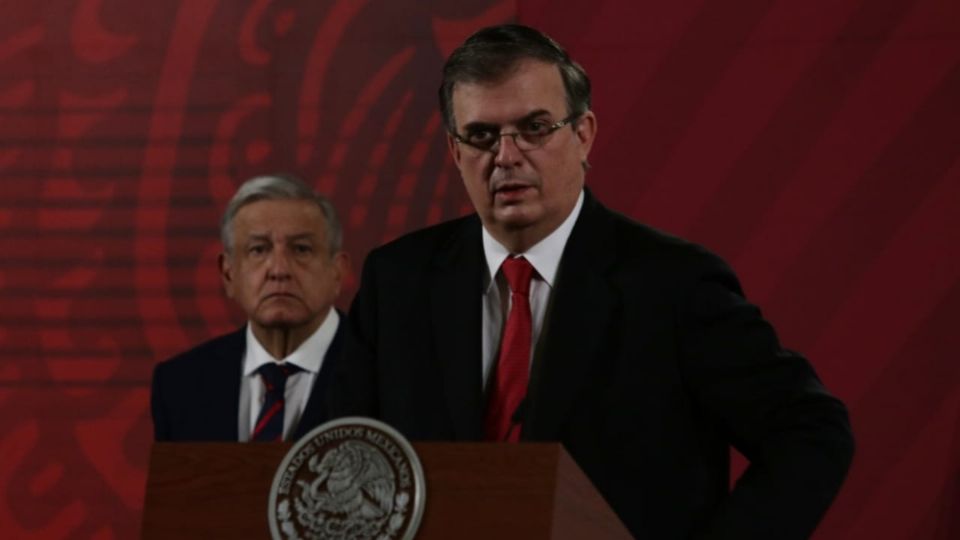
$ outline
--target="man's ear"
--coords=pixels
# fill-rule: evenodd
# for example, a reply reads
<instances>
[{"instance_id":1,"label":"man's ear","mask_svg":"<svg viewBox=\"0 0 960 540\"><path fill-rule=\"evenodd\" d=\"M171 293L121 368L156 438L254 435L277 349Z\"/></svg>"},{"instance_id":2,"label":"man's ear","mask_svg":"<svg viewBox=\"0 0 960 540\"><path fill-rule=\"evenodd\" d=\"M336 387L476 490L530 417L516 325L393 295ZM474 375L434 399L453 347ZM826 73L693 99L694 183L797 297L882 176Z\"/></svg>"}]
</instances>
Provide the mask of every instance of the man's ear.
<instances>
[{"instance_id":1,"label":"man's ear","mask_svg":"<svg viewBox=\"0 0 960 540\"><path fill-rule=\"evenodd\" d=\"M233 270L229 254L224 252L221 252L218 257L218 263L221 279L226 296L232 299L234 298L234 278L232 270Z\"/></svg>"},{"instance_id":2,"label":"man's ear","mask_svg":"<svg viewBox=\"0 0 960 540\"><path fill-rule=\"evenodd\" d=\"M461 155L461 149L459 144L454 136L448 132L447 137L448 148L450 152L452 158L456 166L460 169Z\"/></svg>"},{"instance_id":3,"label":"man's ear","mask_svg":"<svg viewBox=\"0 0 960 540\"><path fill-rule=\"evenodd\" d=\"M575 134L580 143L581 149L581 161L586 163L591 148L596 136L597 130L597 120L593 112L588 110L578 119L575 128Z\"/></svg>"},{"instance_id":4,"label":"man's ear","mask_svg":"<svg viewBox=\"0 0 960 540\"><path fill-rule=\"evenodd\" d=\"M334 277L336 284L335 297L338 297L345 277L349 274L351 267L351 259L348 253L344 251L340 251L335 254L332 259L332 263L334 271Z\"/></svg>"},{"instance_id":5,"label":"man's ear","mask_svg":"<svg viewBox=\"0 0 960 540\"><path fill-rule=\"evenodd\" d=\"M337 271L337 279L341 280L349 273L351 265L351 260L349 254L345 251L340 251L334 255L334 266Z\"/></svg>"}]
</instances>

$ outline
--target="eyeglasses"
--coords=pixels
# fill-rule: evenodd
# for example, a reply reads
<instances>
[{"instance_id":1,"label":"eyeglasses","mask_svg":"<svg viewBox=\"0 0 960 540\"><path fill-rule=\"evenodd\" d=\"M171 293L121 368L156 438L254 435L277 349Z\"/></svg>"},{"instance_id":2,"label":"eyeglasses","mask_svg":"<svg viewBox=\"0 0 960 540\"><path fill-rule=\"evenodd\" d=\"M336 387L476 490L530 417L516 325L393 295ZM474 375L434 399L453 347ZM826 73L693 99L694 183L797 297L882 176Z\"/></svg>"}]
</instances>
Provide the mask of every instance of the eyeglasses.
<instances>
[{"instance_id":1,"label":"eyeglasses","mask_svg":"<svg viewBox=\"0 0 960 540\"><path fill-rule=\"evenodd\" d=\"M518 125L517 132L501 132L498 126L481 127L469 130L464 136L455 132L451 133L456 141L479 150L495 153L499 152L501 138L508 136L513 138L514 144L520 151L529 151L543 146L554 132L573 122L579 117L581 113L575 113L553 124L547 124L541 120L525 120Z\"/></svg>"}]
</instances>

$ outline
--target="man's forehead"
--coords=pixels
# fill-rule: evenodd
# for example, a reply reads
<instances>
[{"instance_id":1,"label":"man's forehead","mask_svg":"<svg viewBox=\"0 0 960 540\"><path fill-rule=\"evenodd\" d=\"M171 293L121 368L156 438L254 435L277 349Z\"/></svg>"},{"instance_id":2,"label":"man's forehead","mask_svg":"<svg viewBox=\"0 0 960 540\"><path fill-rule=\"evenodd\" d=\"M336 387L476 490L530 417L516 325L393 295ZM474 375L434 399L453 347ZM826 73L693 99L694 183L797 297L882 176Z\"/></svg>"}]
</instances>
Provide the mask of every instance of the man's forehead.
<instances>
[{"instance_id":1,"label":"man's forehead","mask_svg":"<svg viewBox=\"0 0 960 540\"><path fill-rule=\"evenodd\" d=\"M567 107L566 92L559 70L556 65L531 59L518 62L505 76L489 82L460 82L454 86L452 94L452 107L457 124L463 125L474 122L502 122L523 118L538 110L551 112L556 115L563 115Z\"/></svg>"},{"instance_id":2,"label":"man's forehead","mask_svg":"<svg viewBox=\"0 0 960 540\"><path fill-rule=\"evenodd\" d=\"M325 230L326 222L321 209L315 204L310 201L291 199L277 199L256 201L243 206L237 212L233 220L233 228L237 233L247 235L272 236L279 235L285 238L291 238L295 236L318 236Z\"/></svg>"},{"instance_id":3,"label":"man's forehead","mask_svg":"<svg viewBox=\"0 0 960 540\"><path fill-rule=\"evenodd\" d=\"M319 231L309 230L305 230L297 232L281 232L265 228L263 229L250 229L245 231L247 238L256 240L260 239L267 240L279 239L288 241L301 240L314 240L322 237Z\"/></svg>"},{"instance_id":4,"label":"man's forehead","mask_svg":"<svg viewBox=\"0 0 960 540\"><path fill-rule=\"evenodd\" d=\"M285 214L294 209L304 209L313 208L319 211L319 206L309 200L293 198L263 198L250 201L239 208L236 215L249 214L272 213Z\"/></svg>"},{"instance_id":5,"label":"man's forehead","mask_svg":"<svg viewBox=\"0 0 960 540\"><path fill-rule=\"evenodd\" d=\"M311 201L296 199L263 199L251 202L239 208L233 218L234 224L252 224L263 222L281 224L307 221L325 223L323 213L319 206Z\"/></svg>"}]
</instances>

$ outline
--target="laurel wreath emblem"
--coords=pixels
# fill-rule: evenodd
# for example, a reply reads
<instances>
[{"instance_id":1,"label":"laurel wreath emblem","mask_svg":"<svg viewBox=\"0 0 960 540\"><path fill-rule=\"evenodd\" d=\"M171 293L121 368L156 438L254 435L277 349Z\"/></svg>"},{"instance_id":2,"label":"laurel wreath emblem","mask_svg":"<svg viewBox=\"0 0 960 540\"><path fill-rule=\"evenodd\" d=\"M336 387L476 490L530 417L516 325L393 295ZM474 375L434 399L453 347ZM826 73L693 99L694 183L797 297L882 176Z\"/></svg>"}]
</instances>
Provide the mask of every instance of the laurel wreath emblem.
<instances>
[{"instance_id":1,"label":"laurel wreath emblem","mask_svg":"<svg viewBox=\"0 0 960 540\"><path fill-rule=\"evenodd\" d=\"M278 480L294 469L296 474L288 478L286 494L277 494L274 509L277 528L281 538L288 540L327 539L350 540L390 540L402 537L411 520L419 521L419 513L412 512L411 504L416 497L417 484L401 480L391 460L399 459L404 453L390 452L367 440L356 437L325 444L322 451L315 445L292 449L287 457L301 456L301 466L282 466L278 472ZM386 440L378 437L374 439L382 443ZM418 489L423 490L422 481Z\"/></svg>"}]
</instances>

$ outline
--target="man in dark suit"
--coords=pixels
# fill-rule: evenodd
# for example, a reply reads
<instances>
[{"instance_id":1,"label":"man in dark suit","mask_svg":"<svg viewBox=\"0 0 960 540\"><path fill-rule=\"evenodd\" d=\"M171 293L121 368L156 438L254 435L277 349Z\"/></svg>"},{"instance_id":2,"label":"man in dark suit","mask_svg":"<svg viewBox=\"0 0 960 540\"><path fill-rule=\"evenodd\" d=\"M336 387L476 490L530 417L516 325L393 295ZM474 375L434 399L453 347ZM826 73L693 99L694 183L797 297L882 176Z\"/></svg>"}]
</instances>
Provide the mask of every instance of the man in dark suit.
<instances>
[{"instance_id":1,"label":"man in dark suit","mask_svg":"<svg viewBox=\"0 0 960 540\"><path fill-rule=\"evenodd\" d=\"M218 261L225 291L248 315L248 325L232 333L213 339L156 366L153 377L151 403L156 441L267 441L296 439L329 418L326 402L331 375L341 355L342 330L341 315L333 308L347 263L347 255L341 251L342 231L332 204L293 176L273 175L253 178L242 185L229 203L220 227L224 250Z\"/></svg>"},{"instance_id":2,"label":"man in dark suit","mask_svg":"<svg viewBox=\"0 0 960 540\"><path fill-rule=\"evenodd\" d=\"M368 254L348 325L347 350L335 390L335 414L365 414L381 418L414 440L485 440L560 441L633 534L640 538L801 538L810 535L839 488L852 458L853 445L845 407L825 390L805 359L781 348L774 330L744 298L736 277L720 259L700 247L635 222L604 207L584 187L587 158L597 130L586 74L557 44L533 28L509 25L480 30L453 53L445 65L440 97L450 150L477 214L413 233ZM729 450L734 445L751 463L732 491L729 487Z\"/></svg>"}]
</instances>

